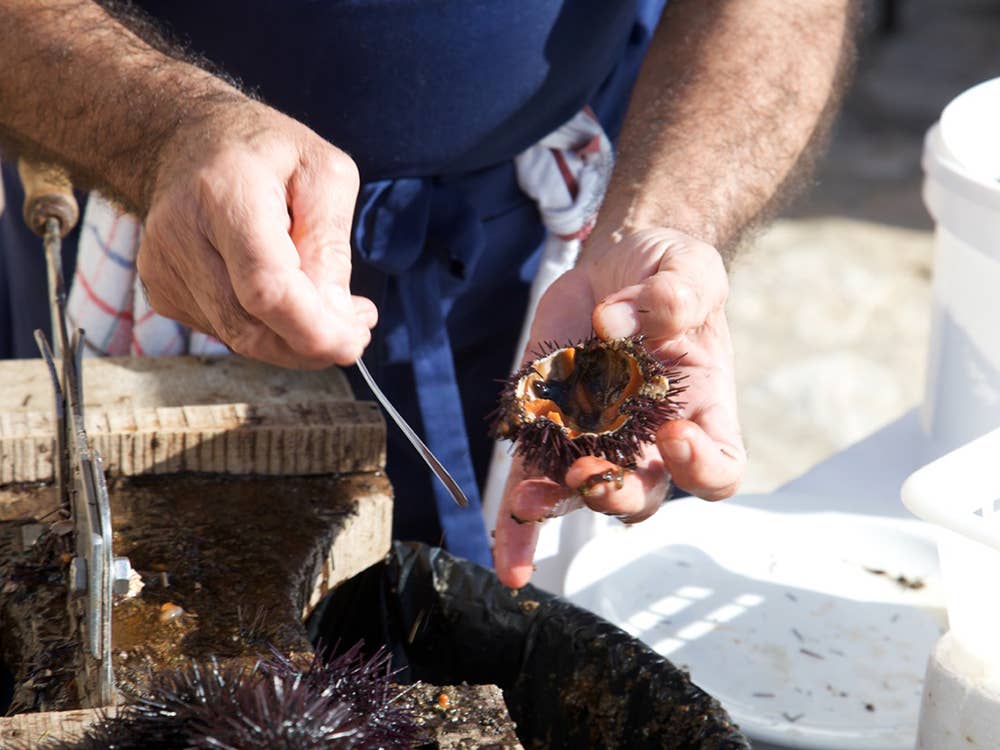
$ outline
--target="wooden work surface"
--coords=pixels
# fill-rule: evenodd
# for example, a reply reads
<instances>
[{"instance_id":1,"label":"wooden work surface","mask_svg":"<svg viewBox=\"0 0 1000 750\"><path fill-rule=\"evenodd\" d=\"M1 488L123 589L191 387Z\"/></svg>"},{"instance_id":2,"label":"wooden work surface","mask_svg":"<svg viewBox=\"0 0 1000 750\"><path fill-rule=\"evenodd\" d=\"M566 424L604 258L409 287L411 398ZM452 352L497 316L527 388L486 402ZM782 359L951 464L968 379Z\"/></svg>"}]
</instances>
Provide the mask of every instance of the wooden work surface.
<instances>
[{"instance_id":1,"label":"wooden work surface","mask_svg":"<svg viewBox=\"0 0 1000 750\"><path fill-rule=\"evenodd\" d=\"M303 475L378 471L385 467L385 424L374 402L355 401L343 373L335 368L320 372L289 371L234 357L208 358L204 357L85 359L83 376L86 426L93 446L100 452L109 476L187 472L280 475ZM0 485L53 480L53 393L48 371L41 360L0 361Z\"/></svg>"},{"instance_id":2,"label":"wooden work surface","mask_svg":"<svg viewBox=\"0 0 1000 750\"><path fill-rule=\"evenodd\" d=\"M85 359L83 379L87 430L92 444L100 451L109 477L178 473L290 476L348 474L344 508L322 524L308 515L309 543L292 545L301 550L288 577L291 622L312 608L325 591L385 556L391 539L391 489L381 473L385 459L385 424L375 403L355 400L343 373L336 369L319 372L286 371L234 357L211 358L173 357ZM0 521L42 516L57 504L52 489L25 484L53 480L54 419L52 385L42 360L0 361ZM0 747L42 748L46 739L68 739L80 734L99 712L85 709L0 717ZM305 533L296 522L298 514L285 499L285 525ZM249 548L267 542L242 530L236 536ZM263 577L256 576L245 593L248 605L258 598L253 589ZM177 598L185 591L177 577L168 595ZM260 525L266 514L234 514ZM324 506L304 501L302 518ZM281 553L281 544L262 551ZM181 602L197 610L196 596L190 602ZM141 564L140 551L131 554Z\"/></svg>"}]
</instances>

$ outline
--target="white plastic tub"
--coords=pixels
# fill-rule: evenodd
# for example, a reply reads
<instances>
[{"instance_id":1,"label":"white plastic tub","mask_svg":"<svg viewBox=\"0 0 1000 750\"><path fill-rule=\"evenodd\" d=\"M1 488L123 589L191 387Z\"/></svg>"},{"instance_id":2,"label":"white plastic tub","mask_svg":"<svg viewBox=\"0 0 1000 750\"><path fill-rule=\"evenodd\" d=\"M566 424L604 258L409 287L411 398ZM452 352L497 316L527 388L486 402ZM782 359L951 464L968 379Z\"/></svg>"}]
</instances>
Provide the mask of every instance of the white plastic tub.
<instances>
[{"instance_id":1,"label":"white plastic tub","mask_svg":"<svg viewBox=\"0 0 1000 750\"><path fill-rule=\"evenodd\" d=\"M936 224L931 342L923 414L924 427L931 441L933 457L945 453L1000 425L1000 79L994 79L970 89L952 102L926 137L923 164L925 172L924 200Z\"/></svg>"},{"instance_id":2,"label":"white plastic tub","mask_svg":"<svg viewBox=\"0 0 1000 750\"><path fill-rule=\"evenodd\" d=\"M950 631L957 647L970 657L967 671L979 673L984 678L1000 677L1000 596L996 593L1000 574L1000 508L995 507L1000 496L1000 428L940 458L915 472L904 483L901 494L905 506L917 516L939 527L939 553L945 589Z\"/></svg>"}]
</instances>

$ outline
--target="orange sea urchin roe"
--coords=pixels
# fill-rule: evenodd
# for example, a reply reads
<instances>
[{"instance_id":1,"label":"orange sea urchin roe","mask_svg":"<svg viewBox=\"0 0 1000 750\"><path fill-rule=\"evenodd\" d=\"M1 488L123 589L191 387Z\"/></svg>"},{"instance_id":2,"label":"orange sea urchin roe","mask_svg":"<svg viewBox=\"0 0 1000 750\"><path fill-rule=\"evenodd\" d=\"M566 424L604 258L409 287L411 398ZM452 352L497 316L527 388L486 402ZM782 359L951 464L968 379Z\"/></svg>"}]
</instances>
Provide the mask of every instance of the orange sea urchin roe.
<instances>
[{"instance_id":1,"label":"orange sea urchin roe","mask_svg":"<svg viewBox=\"0 0 1000 750\"><path fill-rule=\"evenodd\" d=\"M547 419L567 429L569 437L618 430L629 418L620 411L624 402L639 391L643 383L643 374L635 357L624 351L602 349L578 354L575 348L566 348L540 361L532 372L524 378L519 388L525 415L535 419Z\"/></svg>"}]
</instances>

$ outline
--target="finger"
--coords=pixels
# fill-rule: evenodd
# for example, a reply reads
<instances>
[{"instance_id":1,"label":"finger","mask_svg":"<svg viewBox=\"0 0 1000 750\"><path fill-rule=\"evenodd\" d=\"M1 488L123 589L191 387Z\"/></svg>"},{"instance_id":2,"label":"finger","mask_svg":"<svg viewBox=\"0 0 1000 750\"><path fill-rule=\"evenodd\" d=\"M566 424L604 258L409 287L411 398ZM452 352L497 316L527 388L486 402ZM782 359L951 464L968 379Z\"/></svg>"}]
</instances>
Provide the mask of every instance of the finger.
<instances>
[{"instance_id":1,"label":"finger","mask_svg":"<svg viewBox=\"0 0 1000 750\"><path fill-rule=\"evenodd\" d=\"M140 252L138 263L140 276L151 279L145 287L150 306L159 314L176 321L192 329L217 337L236 353L280 366L301 369L315 369L326 366L325 362L309 361L293 350L264 325L251 319L240 310L226 273L217 254L207 246L189 251L184 257L191 259L202 256L201 266L190 262L191 269L183 275L174 270L167 257L162 254L157 255L152 247L146 246ZM156 256L161 259L150 272L149 258ZM203 305L198 299L214 301L213 305ZM211 279L207 286L201 286L198 281ZM190 288L184 278L193 280Z\"/></svg>"},{"instance_id":2,"label":"finger","mask_svg":"<svg viewBox=\"0 0 1000 750\"><path fill-rule=\"evenodd\" d=\"M288 231L288 214L283 197L279 200L274 190L249 186L229 197L234 208L225 208L214 202L216 210L210 212L209 239L222 256L240 308L272 330L296 352L310 361L347 365L357 360L370 338L367 327L358 321L347 292L325 301L315 285L302 268L302 261ZM246 174L243 179L254 179L254 174Z\"/></svg>"},{"instance_id":3,"label":"finger","mask_svg":"<svg viewBox=\"0 0 1000 750\"><path fill-rule=\"evenodd\" d=\"M305 370L321 370L329 367L329 362L324 358L307 358L293 349L270 329L258 321L248 321L241 329L237 337L227 344L234 353L283 368Z\"/></svg>"},{"instance_id":4,"label":"finger","mask_svg":"<svg viewBox=\"0 0 1000 750\"><path fill-rule=\"evenodd\" d=\"M157 290L150 288L146 290L146 295L149 305L157 315L173 320L190 329L215 337L216 333L208 322L200 312L200 309L188 293L171 298L166 297ZM190 314L188 310L194 310L197 314Z\"/></svg>"},{"instance_id":5,"label":"finger","mask_svg":"<svg viewBox=\"0 0 1000 750\"><path fill-rule=\"evenodd\" d=\"M594 301L591 288L586 276L576 269L572 269L554 281L540 299L532 324L525 358L530 358L532 353L537 350L542 342L555 341L561 345L570 340L574 341L586 338L590 332L588 321L592 312Z\"/></svg>"},{"instance_id":6,"label":"finger","mask_svg":"<svg viewBox=\"0 0 1000 750\"><path fill-rule=\"evenodd\" d=\"M307 160L295 174L290 184L291 236L301 258L302 270L314 283L323 301L335 314L343 310L346 303L350 304L360 324L372 329L377 321L377 313L374 303L362 297L351 297L349 291L351 272L351 230L359 185L359 176L354 162L340 152L327 150Z\"/></svg>"},{"instance_id":7,"label":"finger","mask_svg":"<svg viewBox=\"0 0 1000 750\"><path fill-rule=\"evenodd\" d=\"M290 234L301 258L303 269L323 294L336 289L341 293L349 287L351 270L350 236L359 185L359 175L356 167L349 157L337 151L328 150L311 154L294 174L289 186L292 221Z\"/></svg>"},{"instance_id":8,"label":"finger","mask_svg":"<svg viewBox=\"0 0 1000 750\"><path fill-rule=\"evenodd\" d=\"M709 275L700 270L693 270L689 273L679 273L673 270L662 270L641 283L623 289L604 298L596 307L593 316L594 329L598 335L607 340L642 334L654 339L674 339L704 324L710 317L724 306L728 293L728 283L724 272Z\"/></svg>"},{"instance_id":9,"label":"finger","mask_svg":"<svg viewBox=\"0 0 1000 750\"><path fill-rule=\"evenodd\" d=\"M235 353L282 367L300 369L321 369L331 364L325 356L309 357L294 349L288 343L262 322L251 317L243 308L231 284L231 277L221 257L210 248L205 247L200 253L190 253L185 256L190 266L186 275L194 304L193 309L200 311L202 317L207 320L211 331Z\"/></svg>"},{"instance_id":10,"label":"finger","mask_svg":"<svg viewBox=\"0 0 1000 750\"><path fill-rule=\"evenodd\" d=\"M687 419L667 423L658 430L657 443L664 461L678 486L707 499L720 499L734 494L742 480L746 465L746 454L740 428L734 378L728 367L732 357L730 353L727 358L717 359L714 366L688 369L688 393L697 394L697 399L693 399ZM720 337L714 342L729 353L728 330L723 324L718 330Z\"/></svg>"},{"instance_id":11,"label":"finger","mask_svg":"<svg viewBox=\"0 0 1000 750\"><path fill-rule=\"evenodd\" d=\"M567 488L547 479L533 478L509 483L497 520L495 531L494 566L499 579L504 585L518 589L528 583L534 569L533 560L541 523L564 504L569 494Z\"/></svg>"},{"instance_id":12,"label":"finger","mask_svg":"<svg viewBox=\"0 0 1000 750\"><path fill-rule=\"evenodd\" d=\"M742 441L737 434L734 439L720 440L713 437L708 431L694 421L676 420L667 423L657 432L656 443L665 464L677 486L707 500L716 500L729 497L735 493L744 475L746 464L746 454ZM710 426L717 417L712 415L711 410L701 418Z\"/></svg>"},{"instance_id":13,"label":"finger","mask_svg":"<svg viewBox=\"0 0 1000 750\"><path fill-rule=\"evenodd\" d=\"M353 296L352 301L355 314L361 324L367 327L369 330L374 328L378 320L378 312L374 303L365 297Z\"/></svg>"},{"instance_id":14,"label":"finger","mask_svg":"<svg viewBox=\"0 0 1000 750\"><path fill-rule=\"evenodd\" d=\"M576 460L567 472L565 479L567 486L577 491L586 505L594 511L613 516L630 523L643 520L655 513L665 497L670 483L660 460L645 461L632 470L623 470L613 463L601 458L587 456Z\"/></svg>"},{"instance_id":15,"label":"finger","mask_svg":"<svg viewBox=\"0 0 1000 750\"><path fill-rule=\"evenodd\" d=\"M137 256L137 271L142 284L143 292L150 307L159 315L178 322L193 330L212 335L216 334L196 303L182 277L171 267L167 258L158 253L144 241Z\"/></svg>"}]
</instances>

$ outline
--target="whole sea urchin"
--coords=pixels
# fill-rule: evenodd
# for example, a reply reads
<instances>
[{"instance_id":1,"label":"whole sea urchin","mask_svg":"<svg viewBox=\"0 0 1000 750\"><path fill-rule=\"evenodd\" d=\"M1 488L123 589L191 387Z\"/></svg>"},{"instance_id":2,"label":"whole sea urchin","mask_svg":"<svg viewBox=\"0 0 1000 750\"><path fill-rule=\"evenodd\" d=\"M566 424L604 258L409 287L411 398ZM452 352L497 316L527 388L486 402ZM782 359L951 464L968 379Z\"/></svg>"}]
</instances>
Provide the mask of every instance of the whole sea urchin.
<instances>
[{"instance_id":1,"label":"whole sea urchin","mask_svg":"<svg viewBox=\"0 0 1000 750\"><path fill-rule=\"evenodd\" d=\"M675 398L685 389L677 385L680 379L674 367L678 360L665 364L653 356L646 348L640 336L606 342L594 337L574 345L560 346L548 344L508 380L500 395L500 403L493 416L492 437L514 441L516 454L523 458L527 466L561 482L566 471L577 458L588 455L602 457L622 467L632 467L644 444L653 442L656 431L662 424L678 415L680 405Z\"/></svg>"},{"instance_id":2,"label":"whole sea urchin","mask_svg":"<svg viewBox=\"0 0 1000 750\"><path fill-rule=\"evenodd\" d=\"M360 643L332 658L319 651L309 664L297 664L278 653L253 665L210 661L158 673L148 693L119 708L117 717L108 717L90 727L80 740L56 741L41 745L46 750L330 750L403 750L414 746L419 730L412 712L397 702L407 689L393 683L389 652L381 650L372 657L363 656Z\"/></svg>"}]
</instances>

